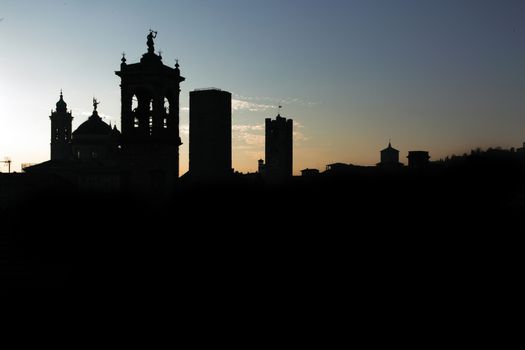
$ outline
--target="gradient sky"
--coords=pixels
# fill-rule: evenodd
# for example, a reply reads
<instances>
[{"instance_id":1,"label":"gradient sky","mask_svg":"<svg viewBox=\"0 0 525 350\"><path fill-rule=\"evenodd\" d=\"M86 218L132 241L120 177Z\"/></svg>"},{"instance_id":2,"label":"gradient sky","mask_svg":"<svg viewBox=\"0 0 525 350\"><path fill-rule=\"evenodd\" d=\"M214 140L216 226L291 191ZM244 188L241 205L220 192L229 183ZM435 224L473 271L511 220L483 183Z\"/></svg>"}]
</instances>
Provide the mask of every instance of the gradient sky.
<instances>
[{"instance_id":1,"label":"gradient sky","mask_svg":"<svg viewBox=\"0 0 525 350\"><path fill-rule=\"evenodd\" d=\"M178 0L163 1L79 0L0 0L0 158L11 156L15 170L20 170L20 163L34 163L49 160L50 111L55 105L62 87L68 107L73 110L75 128L91 114L93 95L100 100L99 112L109 121L120 127L120 102L119 79L113 72L119 69L121 52L126 51L128 63L137 62L146 50L146 36L150 27L159 32L154 47L163 51L164 63L173 67L176 58L180 59L182 75L186 77L181 94L181 175L188 169L188 117L189 91L196 88L217 87L233 93L233 167L240 171L256 171L257 159L264 158L264 117L276 117L278 104L283 104L283 115L295 119L294 173L307 167L324 169L325 165L334 162L372 165L379 161L379 150L387 146L389 137L404 159L409 150L429 150L432 159L465 152L476 147L520 147L525 138L525 0L513 0Z\"/></svg>"}]
</instances>

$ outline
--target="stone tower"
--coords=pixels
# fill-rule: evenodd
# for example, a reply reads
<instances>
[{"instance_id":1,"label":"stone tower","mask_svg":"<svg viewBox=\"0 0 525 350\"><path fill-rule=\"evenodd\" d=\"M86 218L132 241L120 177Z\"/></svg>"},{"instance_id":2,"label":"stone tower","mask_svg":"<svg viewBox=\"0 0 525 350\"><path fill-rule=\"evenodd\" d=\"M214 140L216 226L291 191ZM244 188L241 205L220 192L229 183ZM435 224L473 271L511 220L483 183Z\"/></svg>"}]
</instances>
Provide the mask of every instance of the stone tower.
<instances>
[{"instance_id":1,"label":"stone tower","mask_svg":"<svg viewBox=\"0 0 525 350\"><path fill-rule=\"evenodd\" d=\"M195 178L220 179L228 176L232 174L232 116L231 93L217 89L201 89L190 92L190 110L189 171L191 176Z\"/></svg>"},{"instance_id":2,"label":"stone tower","mask_svg":"<svg viewBox=\"0 0 525 350\"><path fill-rule=\"evenodd\" d=\"M51 160L68 160L72 158L71 140L72 128L72 119L73 119L71 111L67 112L67 104L63 99L63 95L61 90L59 100L56 104L56 110L51 112L50 118L51 120Z\"/></svg>"},{"instance_id":3,"label":"stone tower","mask_svg":"<svg viewBox=\"0 0 525 350\"><path fill-rule=\"evenodd\" d=\"M151 31L147 37L148 52L143 55L139 63L127 64L124 56L121 61L120 71L115 72L121 79L121 136L124 165L128 166L127 176L124 180L124 186L149 192L161 191L165 192L171 190L176 183L179 175L179 147L181 143L179 135L179 105L180 83L186 79L180 75L178 61L173 69L163 64L161 55L154 52L154 44L153 40L156 36L156 32Z\"/></svg>"},{"instance_id":4,"label":"stone tower","mask_svg":"<svg viewBox=\"0 0 525 350\"><path fill-rule=\"evenodd\" d=\"M268 118L265 121L265 157L266 162L265 169L266 177L272 180L283 180L292 177L293 167L293 120L284 118L278 114L275 120Z\"/></svg>"}]
</instances>

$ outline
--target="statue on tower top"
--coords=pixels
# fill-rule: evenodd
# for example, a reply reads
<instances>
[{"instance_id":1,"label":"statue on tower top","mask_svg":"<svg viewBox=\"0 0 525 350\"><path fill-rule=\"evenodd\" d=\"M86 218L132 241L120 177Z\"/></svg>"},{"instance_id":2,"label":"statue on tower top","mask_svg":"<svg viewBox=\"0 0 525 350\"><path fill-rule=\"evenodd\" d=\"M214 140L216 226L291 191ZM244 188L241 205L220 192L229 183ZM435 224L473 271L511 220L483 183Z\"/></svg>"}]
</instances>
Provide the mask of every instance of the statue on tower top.
<instances>
[{"instance_id":1,"label":"statue on tower top","mask_svg":"<svg viewBox=\"0 0 525 350\"><path fill-rule=\"evenodd\" d=\"M150 29L149 32L148 36L147 34L147 39L148 53L154 53L154 43L153 39L156 38L157 34L157 31L154 31Z\"/></svg>"}]
</instances>

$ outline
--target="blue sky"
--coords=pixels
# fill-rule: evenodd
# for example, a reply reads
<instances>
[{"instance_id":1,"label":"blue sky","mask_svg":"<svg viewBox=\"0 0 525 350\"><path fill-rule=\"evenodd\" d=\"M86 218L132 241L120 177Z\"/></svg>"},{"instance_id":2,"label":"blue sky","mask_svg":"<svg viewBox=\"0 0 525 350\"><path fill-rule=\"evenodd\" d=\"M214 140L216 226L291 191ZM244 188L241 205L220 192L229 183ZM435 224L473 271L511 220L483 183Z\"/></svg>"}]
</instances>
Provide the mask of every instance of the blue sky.
<instances>
[{"instance_id":1,"label":"blue sky","mask_svg":"<svg viewBox=\"0 0 525 350\"><path fill-rule=\"evenodd\" d=\"M136 62L146 50L146 35L150 27L158 32L155 48L162 50L165 64L173 66L177 57L187 81L183 83L181 95L181 130L184 144L181 149L181 173L187 168L188 92L196 88L216 86L234 93L233 166L240 171L255 171L258 158L264 157L263 118L276 116L276 105L283 104L283 114L296 120L294 172L307 167L323 168L326 164L337 161L367 165L377 163L380 150L391 140L404 157L409 150L429 150L433 159L479 147L518 147L525 139L525 24L525 0L329 0L323 1L275 0L101 1L47 1L1 0L0 12L0 157L10 156L16 164L38 162L49 159L49 115L62 88L69 108L73 109L75 127L92 111L91 101L94 94L101 102L99 110L108 120L119 125L119 79L113 72L119 68L121 52L126 51L128 62Z\"/></svg>"}]
</instances>

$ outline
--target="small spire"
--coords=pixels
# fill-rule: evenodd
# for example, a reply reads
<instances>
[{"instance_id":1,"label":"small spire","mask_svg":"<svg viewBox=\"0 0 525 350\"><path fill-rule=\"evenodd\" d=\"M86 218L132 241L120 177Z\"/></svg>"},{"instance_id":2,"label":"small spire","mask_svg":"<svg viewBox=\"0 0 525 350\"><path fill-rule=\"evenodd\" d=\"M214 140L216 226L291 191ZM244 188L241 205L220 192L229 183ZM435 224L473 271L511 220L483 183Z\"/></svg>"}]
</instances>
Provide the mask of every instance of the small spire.
<instances>
[{"instance_id":1,"label":"small spire","mask_svg":"<svg viewBox=\"0 0 525 350\"><path fill-rule=\"evenodd\" d=\"M122 52L122 57L121 61L124 65L126 62L126 56L125 58L126 53L124 52Z\"/></svg>"},{"instance_id":2,"label":"small spire","mask_svg":"<svg viewBox=\"0 0 525 350\"><path fill-rule=\"evenodd\" d=\"M282 105L279 105L278 108L278 116L280 116L281 108L282 110Z\"/></svg>"},{"instance_id":3,"label":"small spire","mask_svg":"<svg viewBox=\"0 0 525 350\"><path fill-rule=\"evenodd\" d=\"M67 105L64 100L63 97L63 92L61 88L60 90L60 96L59 100L56 104L56 111L65 112L67 112Z\"/></svg>"},{"instance_id":4,"label":"small spire","mask_svg":"<svg viewBox=\"0 0 525 350\"><path fill-rule=\"evenodd\" d=\"M179 66L179 61L180 60L176 59L175 69L176 67L177 69L181 66Z\"/></svg>"},{"instance_id":5,"label":"small spire","mask_svg":"<svg viewBox=\"0 0 525 350\"><path fill-rule=\"evenodd\" d=\"M391 148L391 140L389 137L389 143L388 147Z\"/></svg>"}]
</instances>

